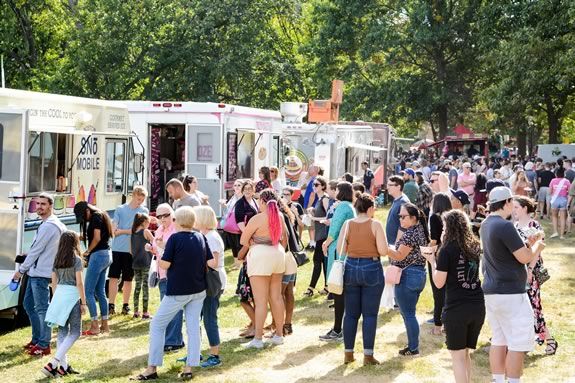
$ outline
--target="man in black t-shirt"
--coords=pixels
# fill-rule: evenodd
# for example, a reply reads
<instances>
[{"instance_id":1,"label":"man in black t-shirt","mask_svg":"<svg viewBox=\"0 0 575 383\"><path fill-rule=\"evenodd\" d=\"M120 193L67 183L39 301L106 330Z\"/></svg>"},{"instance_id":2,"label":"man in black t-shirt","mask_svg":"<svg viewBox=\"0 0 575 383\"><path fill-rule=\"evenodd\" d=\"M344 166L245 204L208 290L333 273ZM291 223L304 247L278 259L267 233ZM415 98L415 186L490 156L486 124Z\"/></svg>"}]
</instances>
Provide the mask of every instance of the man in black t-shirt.
<instances>
[{"instance_id":1,"label":"man in black t-shirt","mask_svg":"<svg viewBox=\"0 0 575 383\"><path fill-rule=\"evenodd\" d=\"M526 290L527 273L525 265L531 262L542 248L543 244L537 237L530 237L528 245L524 244L512 222L508 221L513 209L513 195L508 187L496 187L489 193L489 205L490 213L481 225L480 233L483 250L483 289L485 296L486 312L492 335L489 360L494 383L504 383L506 374L510 381L519 381L522 373L525 353L534 350L534 314Z\"/></svg>"},{"instance_id":2,"label":"man in black t-shirt","mask_svg":"<svg viewBox=\"0 0 575 383\"><path fill-rule=\"evenodd\" d=\"M543 168L537 171L537 182L539 189L537 194L538 208L541 220L544 216L544 208L546 208L547 215L550 215L550 202L551 196L549 192L549 185L552 179L555 178L555 174L550 170L552 165L549 163L545 163Z\"/></svg>"},{"instance_id":3,"label":"man in black t-shirt","mask_svg":"<svg viewBox=\"0 0 575 383\"><path fill-rule=\"evenodd\" d=\"M364 170L363 183L366 192L372 195L371 190L372 182L374 178L374 174L372 170L369 167L369 165L367 161L363 161L361 164L362 169Z\"/></svg>"}]
</instances>

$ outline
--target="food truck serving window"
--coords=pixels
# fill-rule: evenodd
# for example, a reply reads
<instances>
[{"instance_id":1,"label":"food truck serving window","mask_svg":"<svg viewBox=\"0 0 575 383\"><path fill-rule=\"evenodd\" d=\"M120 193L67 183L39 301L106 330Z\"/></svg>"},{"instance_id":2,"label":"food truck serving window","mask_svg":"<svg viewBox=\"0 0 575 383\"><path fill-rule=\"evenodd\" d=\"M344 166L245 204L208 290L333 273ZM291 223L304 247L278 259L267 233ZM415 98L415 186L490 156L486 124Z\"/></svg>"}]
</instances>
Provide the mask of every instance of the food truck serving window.
<instances>
[{"instance_id":1,"label":"food truck serving window","mask_svg":"<svg viewBox=\"0 0 575 383\"><path fill-rule=\"evenodd\" d=\"M125 141L108 140L106 144L106 192L124 192L124 173L125 161L126 145Z\"/></svg>"},{"instance_id":2,"label":"food truck serving window","mask_svg":"<svg viewBox=\"0 0 575 383\"><path fill-rule=\"evenodd\" d=\"M70 159L69 137L65 134L42 132L30 132L29 162L29 193L48 191L49 192L69 192L68 182L65 181Z\"/></svg>"}]
</instances>

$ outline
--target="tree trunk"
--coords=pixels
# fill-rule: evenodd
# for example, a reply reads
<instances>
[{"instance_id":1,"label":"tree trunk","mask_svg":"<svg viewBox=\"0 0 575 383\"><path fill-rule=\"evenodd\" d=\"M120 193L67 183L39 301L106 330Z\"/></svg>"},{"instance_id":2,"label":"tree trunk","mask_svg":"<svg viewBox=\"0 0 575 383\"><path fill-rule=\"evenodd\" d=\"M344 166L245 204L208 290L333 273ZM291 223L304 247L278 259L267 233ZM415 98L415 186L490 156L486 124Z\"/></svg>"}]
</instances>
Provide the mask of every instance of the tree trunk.
<instances>
[{"instance_id":1,"label":"tree trunk","mask_svg":"<svg viewBox=\"0 0 575 383\"><path fill-rule=\"evenodd\" d=\"M429 122L432 133L433 139L435 141L439 140L438 139L437 131L436 131L434 123L432 118L430 118Z\"/></svg>"},{"instance_id":2,"label":"tree trunk","mask_svg":"<svg viewBox=\"0 0 575 383\"><path fill-rule=\"evenodd\" d=\"M546 114L549 127L549 133L548 144L556 144L560 143L561 123L560 117L558 112L554 105L554 104L550 95L546 94L545 93Z\"/></svg>"},{"instance_id":3,"label":"tree trunk","mask_svg":"<svg viewBox=\"0 0 575 383\"><path fill-rule=\"evenodd\" d=\"M448 105L446 104L442 104L437 107L438 115L439 135L438 139L442 139L447 135L448 127Z\"/></svg>"},{"instance_id":4,"label":"tree trunk","mask_svg":"<svg viewBox=\"0 0 575 383\"><path fill-rule=\"evenodd\" d=\"M519 122L517 130L517 147L518 153L516 153L520 156L525 157L526 153L527 139L527 131L524 120L523 122Z\"/></svg>"}]
</instances>

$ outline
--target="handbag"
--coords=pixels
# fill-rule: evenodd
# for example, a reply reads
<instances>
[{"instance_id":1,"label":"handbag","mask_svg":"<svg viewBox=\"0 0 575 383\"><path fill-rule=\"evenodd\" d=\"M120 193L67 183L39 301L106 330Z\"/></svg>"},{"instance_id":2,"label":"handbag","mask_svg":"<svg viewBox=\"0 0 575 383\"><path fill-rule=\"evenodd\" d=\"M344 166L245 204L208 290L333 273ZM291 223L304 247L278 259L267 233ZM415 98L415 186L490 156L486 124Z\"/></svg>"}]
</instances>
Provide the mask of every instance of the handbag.
<instances>
[{"instance_id":1,"label":"handbag","mask_svg":"<svg viewBox=\"0 0 575 383\"><path fill-rule=\"evenodd\" d=\"M303 265L309 262L310 260L305 252L304 247L296 233L290 223L286 218L286 224L288 231L288 249L292 254L296 262L298 267ZM301 243L301 247L297 246Z\"/></svg>"},{"instance_id":2,"label":"handbag","mask_svg":"<svg viewBox=\"0 0 575 383\"><path fill-rule=\"evenodd\" d=\"M157 262L156 257L153 257L150 266L148 277L148 285L150 288L154 288L158 286L159 282L159 277L158 266Z\"/></svg>"},{"instance_id":3,"label":"handbag","mask_svg":"<svg viewBox=\"0 0 575 383\"><path fill-rule=\"evenodd\" d=\"M344 262L340 259L336 259L333 264L328 277L327 284L327 290L332 293L340 296L343 292L344 282ZM346 223L344 229L344 235L341 248L339 254L342 255L345 241L347 235L347 231L349 223Z\"/></svg>"},{"instance_id":4,"label":"handbag","mask_svg":"<svg viewBox=\"0 0 575 383\"><path fill-rule=\"evenodd\" d=\"M546 268L542 266L533 270L533 275L537 282L541 285L550 279L550 276L547 268Z\"/></svg>"},{"instance_id":5,"label":"handbag","mask_svg":"<svg viewBox=\"0 0 575 383\"><path fill-rule=\"evenodd\" d=\"M242 233L236 221L235 216L235 206L226 214L225 221L225 222L223 226L223 230L226 232L234 234L238 234Z\"/></svg>"},{"instance_id":6,"label":"handbag","mask_svg":"<svg viewBox=\"0 0 575 383\"><path fill-rule=\"evenodd\" d=\"M222 288L222 284L219 273L218 271L208 266L207 261L207 254L205 260L206 267L206 271L205 275L207 288L206 289L206 295L209 297L217 297L221 292ZM204 235L205 248L209 250L209 246L207 240Z\"/></svg>"}]
</instances>

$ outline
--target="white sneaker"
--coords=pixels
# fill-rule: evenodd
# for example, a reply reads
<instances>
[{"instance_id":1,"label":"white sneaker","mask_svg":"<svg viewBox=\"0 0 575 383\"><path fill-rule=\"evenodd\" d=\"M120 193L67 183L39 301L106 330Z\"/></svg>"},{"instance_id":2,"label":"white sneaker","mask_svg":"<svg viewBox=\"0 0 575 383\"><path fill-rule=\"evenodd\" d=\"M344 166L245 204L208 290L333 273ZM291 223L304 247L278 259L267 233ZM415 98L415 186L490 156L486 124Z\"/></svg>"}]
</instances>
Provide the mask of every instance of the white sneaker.
<instances>
[{"instance_id":1,"label":"white sneaker","mask_svg":"<svg viewBox=\"0 0 575 383\"><path fill-rule=\"evenodd\" d=\"M554 238L559 236L560 235L556 232L554 233L550 236L550 238Z\"/></svg>"},{"instance_id":2,"label":"white sneaker","mask_svg":"<svg viewBox=\"0 0 575 383\"><path fill-rule=\"evenodd\" d=\"M282 345L284 342L284 337L280 336L274 334L271 338L267 339L266 338L266 343L269 343L275 345Z\"/></svg>"},{"instance_id":3,"label":"white sneaker","mask_svg":"<svg viewBox=\"0 0 575 383\"><path fill-rule=\"evenodd\" d=\"M254 338L250 342L242 344L242 348L243 347L247 349L252 348L258 349L262 349L264 346L263 340Z\"/></svg>"}]
</instances>

